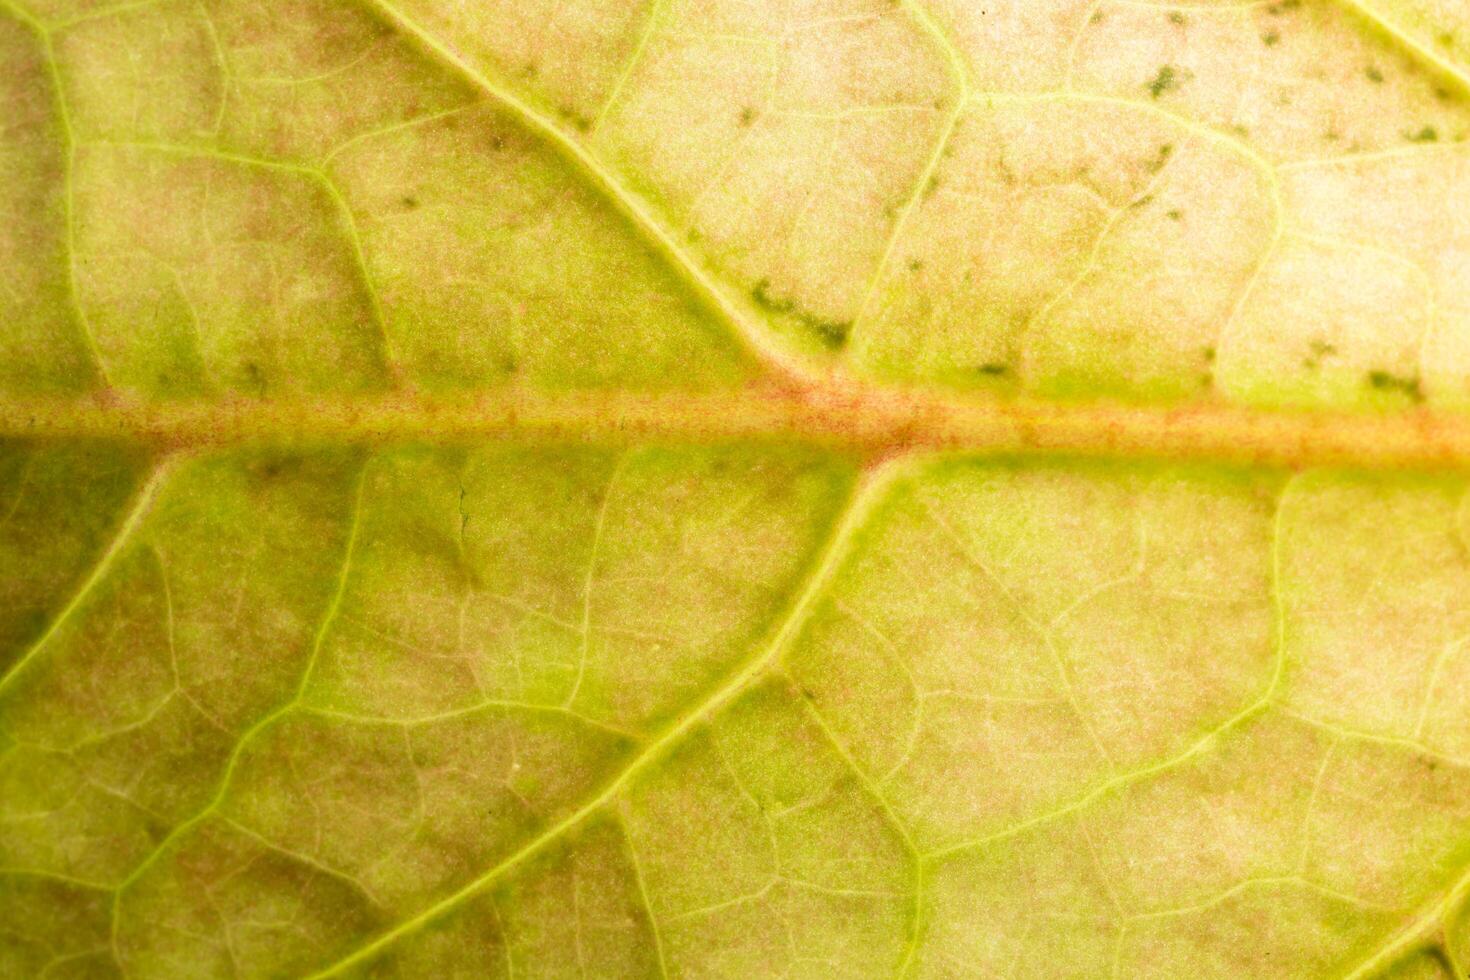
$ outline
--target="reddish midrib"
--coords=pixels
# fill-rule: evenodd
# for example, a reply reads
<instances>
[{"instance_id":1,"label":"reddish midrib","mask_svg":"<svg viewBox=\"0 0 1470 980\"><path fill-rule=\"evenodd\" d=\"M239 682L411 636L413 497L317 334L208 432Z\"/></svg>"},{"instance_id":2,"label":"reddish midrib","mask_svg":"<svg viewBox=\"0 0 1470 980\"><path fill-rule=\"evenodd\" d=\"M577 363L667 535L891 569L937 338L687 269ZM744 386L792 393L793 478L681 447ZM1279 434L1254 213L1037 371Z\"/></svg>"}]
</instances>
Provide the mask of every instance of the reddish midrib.
<instances>
[{"instance_id":1,"label":"reddish midrib","mask_svg":"<svg viewBox=\"0 0 1470 980\"><path fill-rule=\"evenodd\" d=\"M991 454L1059 454L1196 458L1278 465L1346 465L1377 468L1470 468L1470 416L1417 409L1393 413L1261 410L1212 402L1170 407L1102 401L1076 402L988 398L929 390L857 385L847 381L792 387L771 386L695 392L545 392L512 387L465 397L400 394L280 400L235 397L201 401L145 401L112 394L79 398L0 399L0 437L39 439L103 438L142 442L164 448L261 444L289 446L368 442L439 442L475 438L539 443L716 442L771 439L804 441L878 455L941 450Z\"/></svg>"}]
</instances>

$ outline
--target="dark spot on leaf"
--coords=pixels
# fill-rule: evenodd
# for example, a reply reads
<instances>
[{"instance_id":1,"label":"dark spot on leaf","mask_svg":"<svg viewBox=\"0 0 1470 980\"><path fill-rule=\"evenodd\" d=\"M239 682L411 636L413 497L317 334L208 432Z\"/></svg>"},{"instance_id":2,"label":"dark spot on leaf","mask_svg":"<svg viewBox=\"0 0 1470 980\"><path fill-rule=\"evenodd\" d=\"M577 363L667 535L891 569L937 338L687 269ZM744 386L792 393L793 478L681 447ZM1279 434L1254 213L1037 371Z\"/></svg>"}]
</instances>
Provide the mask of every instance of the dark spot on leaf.
<instances>
[{"instance_id":1,"label":"dark spot on leaf","mask_svg":"<svg viewBox=\"0 0 1470 980\"><path fill-rule=\"evenodd\" d=\"M1365 70L1365 74L1369 81L1378 84L1382 84L1385 78L1382 72L1376 66L1370 65Z\"/></svg>"},{"instance_id":2,"label":"dark spot on leaf","mask_svg":"<svg viewBox=\"0 0 1470 980\"><path fill-rule=\"evenodd\" d=\"M419 203L416 197L410 195L406 195L402 197L400 202L405 209L410 210L416 209Z\"/></svg>"},{"instance_id":3,"label":"dark spot on leaf","mask_svg":"<svg viewBox=\"0 0 1470 980\"><path fill-rule=\"evenodd\" d=\"M1311 342L1310 347L1310 355L1302 360L1302 366L1309 370L1316 370L1320 365L1323 359L1334 355L1338 352L1334 345L1319 339Z\"/></svg>"},{"instance_id":4,"label":"dark spot on leaf","mask_svg":"<svg viewBox=\"0 0 1470 980\"><path fill-rule=\"evenodd\" d=\"M1216 358L1216 347L1210 346L1203 349L1203 358L1206 363L1213 363Z\"/></svg>"},{"instance_id":5,"label":"dark spot on leaf","mask_svg":"<svg viewBox=\"0 0 1470 980\"><path fill-rule=\"evenodd\" d=\"M1420 379L1413 376L1400 376L1384 370L1375 370L1368 373L1367 380L1369 386L1376 390L1388 392L1397 392L1407 397L1412 401L1417 403L1423 401L1423 396Z\"/></svg>"},{"instance_id":6,"label":"dark spot on leaf","mask_svg":"<svg viewBox=\"0 0 1470 980\"><path fill-rule=\"evenodd\" d=\"M795 304L791 300L774 298L770 293L771 285L769 280L763 278L757 282L751 291L751 298L759 308L768 312L779 314L790 314L795 308Z\"/></svg>"},{"instance_id":7,"label":"dark spot on leaf","mask_svg":"<svg viewBox=\"0 0 1470 980\"><path fill-rule=\"evenodd\" d=\"M1160 67L1155 77L1146 86L1150 93L1152 98L1157 99L1177 85L1177 71L1172 65L1165 65Z\"/></svg>"},{"instance_id":8,"label":"dark spot on leaf","mask_svg":"<svg viewBox=\"0 0 1470 980\"><path fill-rule=\"evenodd\" d=\"M977 367L976 370L980 375L991 377L1002 377L1008 375L1010 370L1009 366L1003 363L995 362L988 362Z\"/></svg>"},{"instance_id":9,"label":"dark spot on leaf","mask_svg":"<svg viewBox=\"0 0 1470 980\"><path fill-rule=\"evenodd\" d=\"M1148 165L1148 168L1151 173L1156 173L1164 167L1172 155L1174 150L1174 145L1171 143L1166 143L1159 146L1153 159Z\"/></svg>"},{"instance_id":10,"label":"dark spot on leaf","mask_svg":"<svg viewBox=\"0 0 1470 980\"><path fill-rule=\"evenodd\" d=\"M1406 136L1409 141L1417 143L1423 143L1436 142L1439 138L1437 130L1431 126L1425 126L1419 130Z\"/></svg>"},{"instance_id":11,"label":"dark spot on leaf","mask_svg":"<svg viewBox=\"0 0 1470 980\"><path fill-rule=\"evenodd\" d=\"M825 346L833 349L842 348L846 343L852 327L851 322L823 320L805 315L800 315L802 322L813 329Z\"/></svg>"},{"instance_id":12,"label":"dark spot on leaf","mask_svg":"<svg viewBox=\"0 0 1470 980\"><path fill-rule=\"evenodd\" d=\"M911 272L920 272L924 267L924 262L920 259L915 258L908 261L907 266Z\"/></svg>"},{"instance_id":13,"label":"dark spot on leaf","mask_svg":"<svg viewBox=\"0 0 1470 980\"><path fill-rule=\"evenodd\" d=\"M804 326L813 332L825 346L834 349L842 347L846 342L852 327L851 322L825 319L799 309L794 300L772 296L770 280L761 278L750 291L751 300L762 310L777 315L794 317Z\"/></svg>"},{"instance_id":14,"label":"dark spot on leaf","mask_svg":"<svg viewBox=\"0 0 1470 980\"><path fill-rule=\"evenodd\" d=\"M756 111L751 107L748 106L741 109L738 117L740 126L747 127L751 125L756 119Z\"/></svg>"},{"instance_id":15,"label":"dark spot on leaf","mask_svg":"<svg viewBox=\"0 0 1470 980\"><path fill-rule=\"evenodd\" d=\"M1268 6L1266 11L1273 16L1279 16L1284 13L1298 9L1301 5L1301 0L1281 0Z\"/></svg>"},{"instance_id":16,"label":"dark spot on leaf","mask_svg":"<svg viewBox=\"0 0 1470 980\"><path fill-rule=\"evenodd\" d=\"M248 383L262 397L266 394L267 386L267 381L264 373L260 366L253 360L248 360L243 363L242 367Z\"/></svg>"},{"instance_id":17,"label":"dark spot on leaf","mask_svg":"<svg viewBox=\"0 0 1470 980\"><path fill-rule=\"evenodd\" d=\"M1187 23L1187 19L1183 13L1176 11L1168 13L1168 19L1171 24L1179 25L1183 25Z\"/></svg>"},{"instance_id":18,"label":"dark spot on leaf","mask_svg":"<svg viewBox=\"0 0 1470 980\"><path fill-rule=\"evenodd\" d=\"M1453 48L1455 41L1454 35L1450 32L1446 31L1438 35L1437 41L1441 47L1448 48Z\"/></svg>"},{"instance_id":19,"label":"dark spot on leaf","mask_svg":"<svg viewBox=\"0 0 1470 980\"><path fill-rule=\"evenodd\" d=\"M1281 36L1279 32L1272 30L1261 35L1261 42L1268 47L1272 47L1278 44L1281 40Z\"/></svg>"},{"instance_id":20,"label":"dark spot on leaf","mask_svg":"<svg viewBox=\"0 0 1470 980\"><path fill-rule=\"evenodd\" d=\"M1183 212L1177 209L1172 209L1166 212L1166 216L1171 220L1176 221L1182 220Z\"/></svg>"}]
</instances>

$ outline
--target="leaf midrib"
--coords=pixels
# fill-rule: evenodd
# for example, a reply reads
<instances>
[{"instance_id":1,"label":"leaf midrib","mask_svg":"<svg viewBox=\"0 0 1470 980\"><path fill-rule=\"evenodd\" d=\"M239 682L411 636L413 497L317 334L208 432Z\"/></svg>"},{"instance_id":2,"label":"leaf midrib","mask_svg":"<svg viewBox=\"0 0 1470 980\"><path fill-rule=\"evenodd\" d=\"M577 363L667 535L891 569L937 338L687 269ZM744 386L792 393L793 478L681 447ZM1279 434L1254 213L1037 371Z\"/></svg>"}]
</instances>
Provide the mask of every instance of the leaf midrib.
<instances>
[{"instance_id":1,"label":"leaf midrib","mask_svg":"<svg viewBox=\"0 0 1470 980\"><path fill-rule=\"evenodd\" d=\"M1177 405L987 396L929 388L886 386L835 375L825 382L797 385L760 384L719 390L634 392L589 389L559 392L517 386L458 396L398 392L373 395L263 399L237 396L195 401L142 400L111 393L74 397L0 398L0 440L115 440L165 450L243 447L307 448L348 444L443 443L474 439L526 443L624 445L795 441L884 458L915 452L955 452L979 455L1055 455L1112 458L1181 458L1284 467L1341 466L1362 469L1470 470L1470 414L1415 409L1402 411L1261 409L1212 400Z\"/></svg>"}]
</instances>

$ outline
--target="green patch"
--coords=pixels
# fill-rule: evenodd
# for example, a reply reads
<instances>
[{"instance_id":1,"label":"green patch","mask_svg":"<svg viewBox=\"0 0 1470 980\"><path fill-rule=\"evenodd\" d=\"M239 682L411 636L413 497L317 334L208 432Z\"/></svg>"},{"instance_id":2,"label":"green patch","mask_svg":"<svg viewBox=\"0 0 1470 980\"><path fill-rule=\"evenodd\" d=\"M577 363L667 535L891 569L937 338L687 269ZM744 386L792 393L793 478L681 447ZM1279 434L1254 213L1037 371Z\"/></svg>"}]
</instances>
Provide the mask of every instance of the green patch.
<instances>
[{"instance_id":1,"label":"green patch","mask_svg":"<svg viewBox=\"0 0 1470 980\"><path fill-rule=\"evenodd\" d=\"M770 280L762 278L750 291L750 298L758 308L765 312L778 316L791 317L813 333L824 346L830 349L838 349L845 345L852 328L852 322L823 318L802 310L794 300L784 297L777 297L772 294Z\"/></svg>"},{"instance_id":2,"label":"green patch","mask_svg":"<svg viewBox=\"0 0 1470 980\"><path fill-rule=\"evenodd\" d=\"M1152 98L1159 99L1167 92L1176 88L1178 84L1178 73L1173 65L1162 65L1158 70L1155 77L1145 85Z\"/></svg>"},{"instance_id":3,"label":"green patch","mask_svg":"<svg viewBox=\"0 0 1470 980\"><path fill-rule=\"evenodd\" d=\"M1416 403L1422 402L1424 398L1420 379L1416 376L1397 375L1382 369L1368 372L1366 382L1369 387L1377 391L1401 394Z\"/></svg>"}]
</instances>

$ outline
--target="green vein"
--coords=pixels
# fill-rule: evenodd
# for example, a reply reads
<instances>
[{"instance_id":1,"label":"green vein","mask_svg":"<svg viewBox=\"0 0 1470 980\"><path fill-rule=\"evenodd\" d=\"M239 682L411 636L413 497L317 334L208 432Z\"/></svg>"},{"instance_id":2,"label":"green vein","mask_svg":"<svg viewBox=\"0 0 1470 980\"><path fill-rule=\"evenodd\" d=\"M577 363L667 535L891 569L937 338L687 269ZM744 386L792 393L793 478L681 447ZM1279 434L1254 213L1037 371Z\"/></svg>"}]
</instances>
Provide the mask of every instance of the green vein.
<instances>
[{"instance_id":1,"label":"green vein","mask_svg":"<svg viewBox=\"0 0 1470 980\"><path fill-rule=\"evenodd\" d=\"M516 116L522 124L545 139L575 164L598 190L660 254L671 271L722 320L725 326L759 363L787 379L795 380L811 376L813 370L779 345L774 336L745 311L655 215L647 204L562 125L477 68L474 64L388 0L359 0L456 72L469 83Z\"/></svg>"},{"instance_id":2,"label":"green vein","mask_svg":"<svg viewBox=\"0 0 1470 980\"><path fill-rule=\"evenodd\" d=\"M964 841L925 853L925 860L934 861L1017 837L1083 810L1109 795L1176 769L1215 750L1223 738L1271 710L1283 686L1288 660L1285 604L1281 594L1283 521L1282 517L1289 494L1293 492L1300 477L1294 476L1286 481L1278 495L1275 512L1271 560L1271 596L1275 614L1271 641L1273 657L1270 673L1259 696L1173 755L1153 763L1112 776L1068 801L1003 829L976 839Z\"/></svg>"},{"instance_id":3,"label":"green vein","mask_svg":"<svg viewBox=\"0 0 1470 980\"><path fill-rule=\"evenodd\" d=\"M909 857L912 882L910 887L908 937L898 963L897 976L908 977L923 940L925 897L925 870L923 856L907 827L886 796L873 781L870 775L858 762L832 729L823 715L811 702L803 699L804 710L831 749L864 792L877 807L884 821L900 838Z\"/></svg>"},{"instance_id":4,"label":"green vein","mask_svg":"<svg viewBox=\"0 0 1470 980\"><path fill-rule=\"evenodd\" d=\"M132 541L150 511L158 491L171 469L171 463L166 459L156 464L150 476L134 496L125 516L90 572L67 603L43 632L0 679L0 695L4 694L8 688L47 647L63 628L76 614L97 587L106 577L122 553Z\"/></svg>"},{"instance_id":5,"label":"green vein","mask_svg":"<svg viewBox=\"0 0 1470 980\"><path fill-rule=\"evenodd\" d=\"M167 850L171 844L218 809L226 795L236 769L247 745L257 736L302 702L321 651L340 610L357 545L368 466L365 462L357 478L347 537L335 589L316 631L308 657L292 696L262 716L237 738L211 799L192 816L174 826L116 887L114 894L112 921L115 939L119 921L118 911L124 894Z\"/></svg>"},{"instance_id":6,"label":"green vein","mask_svg":"<svg viewBox=\"0 0 1470 980\"><path fill-rule=\"evenodd\" d=\"M670 977L661 929L647 887L636 845L625 815L619 813L617 823L628 852L628 856L640 901L647 917L660 980L666 980Z\"/></svg>"},{"instance_id":7,"label":"green vein","mask_svg":"<svg viewBox=\"0 0 1470 980\"><path fill-rule=\"evenodd\" d=\"M1364 980L1381 972L1407 954L1425 945L1443 924L1470 895L1470 865L1467 865L1439 898L1429 904L1402 929L1394 933L1379 947L1342 975L1342 980Z\"/></svg>"},{"instance_id":8,"label":"green vein","mask_svg":"<svg viewBox=\"0 0 1470 980\"><path fill-rule=\"evenodd\" d=\"M77 265L75 189L76 156L79 142L66 99L64 84L51 30L12 0L0 0L0 9L31 29L37 39L53 93L53 105L65 145L62 157L62 218L67 268L68 297L77 329L93 370L103 388L112 388L104 360L82 303L80 283Z\"/></svg>"},{"instance_id":9,"label":"green vein","mask_svg":"<svg viewBox=\"0 0 1470 980\"><path fill-rule=\"evenodd\" d=\"M851 543L907 462L896 462L870 472L856 489L835 529L771 642L739 665L721 683L651 739L645 748L586 802L458 890L427 907L312 975L313 979L335 976L372 958L401 939L487 890L505 875L561 839L604 808L650 766L664 758L692 730L707 721L775 663L796 638L814 606L845 559Z\"/></svg>"},{"instance_id":10,"label":"green vein","mask_svg":"<svg viewBox=\"0 0 1470 980\"><path fill-rule=\"evenodd\" d=\"M310 165L256 156L210 147L145 140L104 140L89 141L94 145L133 149L175 156L214 160L219 162L297 176L317 185L330 204L352 258L353 266L367 301L369 316L376 333L382 372L394 387L401 378L401 368L387 323L387 318L354 215L344 194L327 171Z\"/></svg>"},{"instance_id":11,"label":"green vein","mask_svg":"<svg viewBox=\"0 0 1470 980\"><path fill-rule=\"evenodd\" d=\"M930 154L923 165L907 198L898 212L860 304L849 339L849 351L858 354L857 339L865 322L905 228L922 202L926 191L940 166L969 101L971 85L964 58L925 8L911 0L904 0L903 7L943 57L951 74L953 103L943 119Z\"/></svg>"},{"instance_id":12,"label":"green vein","mask_svg":"<svg viewBox=\"0 0 1470 980\"><path fill-rule=\"evenodd\" d=\"M1446 58L1416 37L1408 30L1398 25L1393 19L1379 11L1371 0L1336 0L1344 8L1364 18L1395 43L1406 49L1409 53L1432 69L1452 80L1468 94L1470 94L1470 72L1464 67Z\"/></svg>"},{"instance_id":13,"label":"green vein","mask_svg":"<svg viewBox=\"0 0 1470 980\"><path fill-rule=\"evenodd\" d=\"M631 77L644 58L663 17L666 0L652 0L645 22L634 49L608 93L598 114L591 127L593 133L599 132L605 124L608 117L619 102L625 88Z\"/></svg>"}]
</instances>

